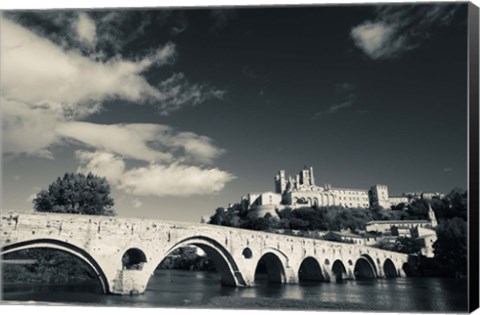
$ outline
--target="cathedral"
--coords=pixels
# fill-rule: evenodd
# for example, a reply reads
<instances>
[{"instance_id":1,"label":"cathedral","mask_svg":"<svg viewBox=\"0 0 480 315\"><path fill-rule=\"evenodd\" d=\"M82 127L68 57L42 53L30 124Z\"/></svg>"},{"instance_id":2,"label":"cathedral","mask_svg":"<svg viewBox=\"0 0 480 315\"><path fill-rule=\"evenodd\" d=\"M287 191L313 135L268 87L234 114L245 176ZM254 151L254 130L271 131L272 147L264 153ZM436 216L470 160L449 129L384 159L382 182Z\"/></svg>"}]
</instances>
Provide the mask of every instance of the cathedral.
<instances>
[{"instance_id":1,"label":"cathedral","mask_svg":"<svg viewBox=\"0 0 480 315\"><path fill-rule=\"evenodd\" d=\"M325 206L338 206L348 208L368 208L371 206L377 206L389 209L391 207L402 203L406 204L409 203L411 198L405 195L399 196L389 196L387 185L375 185L367 189L345 188L332 187L331 185L317 186L315 183L315 178L313 168L305 166L300 172L293 177L287 176L285 170L280 170L274 179L275 188L275 192L250 193L242 197L240 204L243 210L255 210L260 218L269 213L276 217L276 211L288 207L293 209L302 207Z\"/></svg>"}]
</instances>

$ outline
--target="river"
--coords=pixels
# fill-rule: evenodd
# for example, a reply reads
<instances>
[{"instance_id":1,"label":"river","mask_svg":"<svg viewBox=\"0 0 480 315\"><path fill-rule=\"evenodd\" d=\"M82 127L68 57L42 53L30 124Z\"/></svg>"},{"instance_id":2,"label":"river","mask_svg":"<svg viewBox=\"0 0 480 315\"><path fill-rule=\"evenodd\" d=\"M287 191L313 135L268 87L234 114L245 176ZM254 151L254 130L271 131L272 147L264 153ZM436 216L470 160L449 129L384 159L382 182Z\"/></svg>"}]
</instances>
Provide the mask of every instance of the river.
<instances>
[{"instance_id":1,"label":"river","mask_svg":"<svg viewBox=\"0 0 480 315\"><path fill-rule=\"evenodd\" d=\"M442 312L465 312L467 308L467 280L435 278L405 278L346 281L342 283L307 283L284 285L262 283L252 288L237 288L221 287L218 273L212 272L200 272L173 270L157 270L150 280L146 292L141 296L129 296L103 295L97 283L89 283L65 285L4 285L3 300L8 301L28 301L107 306L164 307L217 308L258 309L281 309L344 310L422 312L429 311Z\"/></svg>"}]
</instances>

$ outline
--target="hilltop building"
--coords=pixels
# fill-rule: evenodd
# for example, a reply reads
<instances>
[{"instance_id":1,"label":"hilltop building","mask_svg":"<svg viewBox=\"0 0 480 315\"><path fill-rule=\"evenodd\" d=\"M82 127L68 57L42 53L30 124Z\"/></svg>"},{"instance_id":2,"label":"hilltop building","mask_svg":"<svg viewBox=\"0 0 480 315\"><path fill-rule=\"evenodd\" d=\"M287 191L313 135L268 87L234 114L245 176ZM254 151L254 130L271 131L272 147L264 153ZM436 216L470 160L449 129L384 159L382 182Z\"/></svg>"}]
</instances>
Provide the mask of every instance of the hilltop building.
<instances>
[{"instance_id":1,"label":"hilltop building","mask_svg":"<svg viewBox=\"0 0 480 315\"><path fill-rule=\"evenodd\" d=\"M316 185L313 167L304 167L304 169L294 176L287 176L285 170L280 170L274 178L274 192L249 193L241 198L240 206L244 210L255 210L260 218L269 213L276 217L276 210L280 210L286 207L293 208L319 206L339 206L347 208L368 208L373 206L377 206L389 209L393 206L401 204L407 204L416 199L424 199L429 200L433 198L441 198L443 195L439 193L405 193L400 196L389 196L388 186L384 185L375 185L370 187L370 189L346 188L333 187L328 184L321 186Z\"/></svg>"},{"instance_id":2,"label":"hilltop building","mask_svg":"<svg viewBox=\"0 0 480 315\"><path fill-rule=\"evenodd\" d=\"M267 213L274 217L278 217L277 211L288 207L293 209L302 207L325 206L338 206L346 208L358 208L381 207L387 209L402 204L407 205L417 199L430 200L434 198L442 198L444 194L436 193L424 193L420 192L410 193L405 193L399 196L390 196L387 185L372 185L370 189L344 188L333 187L328 184L317 187L312 167L306 167L293 177L287 176L285 170L280 170L274 178L274 192L252 193L243 196L239 204L229 205L229 209L237 211L248 211L258 217L264 217ZM437 223L434 213L429 203L428 220L371 221L367 223L365 231L359 231L359 233L352 233L348 231L328 232L345 241L370 246L374 245L381 241L394 242L399 238L404 237L421 240L423 245L421 254L427 257L434 257L433 245L437 238L435 230ZM208 222L209 218L202 218L202 222Z\"/></svg>"}]
</instances>

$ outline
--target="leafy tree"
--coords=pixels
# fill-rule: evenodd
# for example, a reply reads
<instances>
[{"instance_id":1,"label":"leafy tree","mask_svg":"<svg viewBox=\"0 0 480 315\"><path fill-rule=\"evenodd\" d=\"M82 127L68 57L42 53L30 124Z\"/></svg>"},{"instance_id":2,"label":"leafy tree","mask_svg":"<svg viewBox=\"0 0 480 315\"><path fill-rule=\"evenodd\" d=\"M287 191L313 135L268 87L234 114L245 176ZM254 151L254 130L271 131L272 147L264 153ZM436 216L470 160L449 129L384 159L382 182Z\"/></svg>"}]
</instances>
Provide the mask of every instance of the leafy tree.
<instances>
[{"instance_id":1,"label":"leafy tree","mask_svg":"<svg viewBox=\"0 0 480 315\"><path fill-rule=\"evenodd\" d=\"M241 226L242 228L260 231L271 231L279 227L279 221L274 218L273 217L270 213L267 213L263 218L259 218L253 217L250 219L244 222Z\"/></svg>"},{"instance_id":2,"label":"leafy tree","mask_svg":"<svg viewBox=\"0 0 480 315\"><path fill-rule=\"evenodd\" d=\"M423 246L421 242L421 240L409 238L407 237L401 237L396 240L394 245L392 249L391 250L402 253L409 254L416 254L420 252Z\"/></svg>"},{"instance_id":3,"label":"leafy tree","mask_svg":"<svg viewBox=\"0 0 480 315\"><path fill-rule=\"evenodd\" d=\"M452 273L459 273L466 274L467 270L467 222L460 218L454 218L446 220L437 226L437 240L433 246L436 260L442 265L448 267Z\"/></svg>"},{"instance_id":4,"label":"leafy tree","mask_svg":"<svg viewBox=\"0 0 480 315\"><path fill-rule=\"evenodd\" d=\"M91 173L85 175L81 173L66 173L62 178L58 177L54 182L49 185L48 190L41 190L33 201L35 210L43 212L70 213L96 215L114 215L113 207L114 202L110 196L110 187L106 178L97 176Z\"/></svg>"}]
</instances>

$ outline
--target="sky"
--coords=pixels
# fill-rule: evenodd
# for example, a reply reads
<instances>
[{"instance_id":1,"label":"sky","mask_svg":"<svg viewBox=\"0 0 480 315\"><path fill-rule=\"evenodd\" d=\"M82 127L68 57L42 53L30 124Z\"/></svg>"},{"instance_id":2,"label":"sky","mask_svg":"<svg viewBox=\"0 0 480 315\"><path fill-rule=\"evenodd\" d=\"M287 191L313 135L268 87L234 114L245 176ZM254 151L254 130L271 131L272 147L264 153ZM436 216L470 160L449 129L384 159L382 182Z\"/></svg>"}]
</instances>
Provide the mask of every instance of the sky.
<instances>
[{"instance_id":1,"label":"sky","mask_svg":"<svg viewBox=\"0 0 480 315\"><path fill-rule=\"evenodd\" d=\"M125 9L3 12L1 16L1 43L2 177L2 209L31 209L33 196L66 172L91 172L109 179L118 215L198 222L202 216L213 214L216 208L235 202L249 192L273 191L273 176L282 168L293 175L305 166L313 166L318 185L366 189L375 184L387 184L391 194L413 191L436 191L446 193L455 187L467 188L467 5L449 4L354 5L299 7L167 10Z\"/></svg>"}]
</instances>

